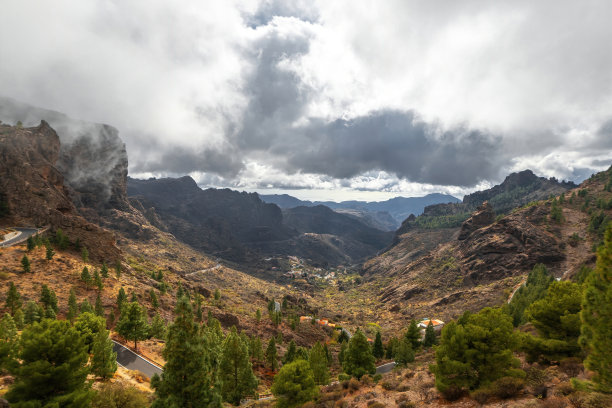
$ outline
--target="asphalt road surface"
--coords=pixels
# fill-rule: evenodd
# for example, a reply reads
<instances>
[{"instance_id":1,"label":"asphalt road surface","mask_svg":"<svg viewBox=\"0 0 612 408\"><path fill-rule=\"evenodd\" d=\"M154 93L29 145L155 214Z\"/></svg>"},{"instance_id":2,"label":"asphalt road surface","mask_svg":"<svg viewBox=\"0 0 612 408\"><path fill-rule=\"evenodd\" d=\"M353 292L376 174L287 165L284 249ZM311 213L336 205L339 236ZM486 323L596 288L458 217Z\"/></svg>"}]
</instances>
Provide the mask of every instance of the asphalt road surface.
<instances>
[{"instance_id":1,"label":"asphalt road surface","mask_svg":"<svg viewBox=\"0 0 612 408\"><path fill-rule=\"evenodd\" d=\"M21 233L20 234L11 239L7 240L0 244L0 247L9 247L15 244L25 241L29 237L38 233L38 229L32 228L13 228L17 231Z\"/></svg>"},{"instance_id":2,"label":"asphalt road surface","mask_svg":"<svg viewBox=\"0 0 612 408\"><path fill-rule=\"evenodd\" d=\"M161 375L163 369L143 358L117 342L113 341L113 349L117 354L117 363L130 370L138 370L150 378L155 374Z\"/></svg>"},{"instance_id":3,"label":"asphalt road surface","mask_svg":"<svg viewBox=\"0 0 612 408\"><path fill-rule=\"evenodd\" d=\"M376 367L376 374L384 374L389 372L394 368L396 364L395 362L390 362L392 363L389 363Z\"/></svg>"}]
</instances>

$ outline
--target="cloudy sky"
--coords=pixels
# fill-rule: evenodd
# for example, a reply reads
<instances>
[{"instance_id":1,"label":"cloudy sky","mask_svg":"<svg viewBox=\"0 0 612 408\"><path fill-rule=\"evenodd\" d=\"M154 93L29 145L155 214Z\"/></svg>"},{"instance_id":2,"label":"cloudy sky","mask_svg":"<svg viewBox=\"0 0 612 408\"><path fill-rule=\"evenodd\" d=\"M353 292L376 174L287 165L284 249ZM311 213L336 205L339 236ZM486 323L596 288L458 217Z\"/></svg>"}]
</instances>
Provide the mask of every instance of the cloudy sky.
<instances>
[{"instance_id":1,"label":"cloudy sky","mask_svg":"<svg viewBox=\"0 0 612 408\"><path fill-rule=\"evenodd\" d=\"M3 0L0 18L0 93L37 106L61 111L75 118L107 123L117 127L128 148L132 177L191 175L203 186L225 186L248 191L287 192L305 199L382 199L398 195L411 196L440 191L458 195L497 183L511 171L530 168L541 175L579 181L612 163L612 1L396 1L328 0L317 1L57 0L51 1Z\"/></svg>"}]
</instances>

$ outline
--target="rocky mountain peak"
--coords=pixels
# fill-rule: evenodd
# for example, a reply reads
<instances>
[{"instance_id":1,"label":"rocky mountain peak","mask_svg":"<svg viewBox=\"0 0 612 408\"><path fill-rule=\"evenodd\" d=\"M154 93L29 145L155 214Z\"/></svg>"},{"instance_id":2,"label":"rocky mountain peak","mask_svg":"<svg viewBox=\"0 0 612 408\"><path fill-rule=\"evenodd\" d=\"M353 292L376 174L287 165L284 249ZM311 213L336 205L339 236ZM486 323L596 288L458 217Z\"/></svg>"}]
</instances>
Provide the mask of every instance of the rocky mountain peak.
<instances>
[{"instance_id":1,"label":"rocky mountain peak","mask_svg":"<svg viewBox=\"0 0 612 408\"><path fill-rule=\"evenodd\" d=\"M462 224L458 239L463 240L467 238L472 232L483 227L487 226L491 224L495 221L495 213L491 205L487 200L483 204L478 207L466 221Z\"/></svg>"}]
</instances>

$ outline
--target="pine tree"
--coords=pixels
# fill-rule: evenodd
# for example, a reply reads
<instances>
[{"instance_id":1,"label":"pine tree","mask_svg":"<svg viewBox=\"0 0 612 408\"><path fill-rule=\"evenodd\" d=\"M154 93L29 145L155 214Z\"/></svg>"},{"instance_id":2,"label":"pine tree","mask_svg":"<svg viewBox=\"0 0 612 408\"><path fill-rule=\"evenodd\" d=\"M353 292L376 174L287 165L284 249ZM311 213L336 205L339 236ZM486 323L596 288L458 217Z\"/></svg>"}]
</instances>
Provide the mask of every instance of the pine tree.
<instances>
[{"instance_id":1,"label":"pine tree","mask_svg":"<svg viewBox=\"0 0 612 408\"><path fill-rule=\"evenodd\" d=\"M109 313L108 320L108 324L110 328L114 323L116 318L115 313L113 308L112 307Z\"/></svg>"},{"instance_id":2,"label":"pine tree","mask_svg":"<svg viewBox=\"0 0 612 408\"><path fill-rule=\"evenodd\" d=\"M82 271L80 276L81 280L85 283L86 287L86 289L89 289L89 285L92 283L92 279L88 269L87 266L85 266Z\"/></svg>"},{"instance_id":3,"label":"pine tree","mask_svg":"<svg viewBox=\"0 0 612 408\"><path fill-rule=\"evenodd\" d=\"M15 316L15 312L22 306L21 296L18 291L14 283L12 281L9 283L9 287L5 304L10 311L11 315Z\"/></svg>"},{"instance_id":4,"label":"pine tree","mask_svg":"<svg viewBox=\"0 0 612 408\"><path fill-rule=\"evenodd\" d=\"M256 319L257 323L260 323L262 315L261 314L261 310L259 309L257 309L256 314Z\"/></svg>"},{"instance_id":5,"label":"pine tree","mask_svg":"<svg viewBox=\"0 0 612 408\"><path fill-rule=\"evenodd\" d=\"M121 275L122 270L121 269L121 263L118 259L115 264L115 268L116 278L119 279Z\"/></svg>"},{"instance_id":6,"label":"pine tree","mask_svg":"<svg viewBox=\"0 0 612 408\"><path fill-rule=\"evenodd\" d=\"M252 358L256 361L263 361L264 355L261 340L258 336L253 336L250 341L251 345L249 349Z\"/></svg>"},{"instance_id":7,"label":"pine tree","mask_svg":"<svg viewBox=\"0 0 612 408\"><path fill-rule=\"evenodd\" d=\"M399 344L399 339L396 337L391 337L387 343L385 350L385 355L387 359L393 359L395 355L397 348Z\"/></svg>"},{"instance_id":8,"label":"pine tree","mask_svg":"<svg viewBox=\"0 0 612 408\"><path fill-rule=\"evenodd\" d=\"M92 348L92 352L91 371L97 376L103 379L107 379L113 376L117 369L116 354L113 350L113 343L109 337L109 331L105 330L100 330L95 336Z\"/></svg>"},{"instance_id":9,"label":"pine tree","mask_svg":"<svg viewBox=\"0 0 612 408\"><path fill-rule=\"evenodd\" d=\"M165 339L167 329L166 324L158 311L154 317L151 324L150 333L152 337L159 339Z\"/></svg>"},{"instance_id":10,"label":"pine tree","mask_svg":"<svg viewBox=\"0 0 612 408\"><path fill-rule=\"evenodd\" d=\"M410 344L412 349L415 350L421 345L421 335L416 320L412 319L409 327L405 335L405 339L406 338Z\"/></svg>"},{"instance_id":11,"label":"pine tree","mask_svg":"<svg viewBox=\"0 0 612 408\"><path fill-rule=\"evenodd\" d=\"M152 288L149 292L151 304L153 308L153 309L157 309L159 307L159 303L155 292Z\"/></svg>"},{"instance_id":12,"label":"pine tree","mask_svg":"<svg viewBox=\"0 0 612 408\"><path fill-rule=\"evenodd\" d=\"M31 270L30 261L25 253L21 260L21 262L22 268L24 273L29 273Z\"/></svg>"},{"instance_id":13,"label":"pine tree","mask_svg":"<svg viewBox=\"0 0 612 408\"><path fill-rule=\"evenodd\" d=\"M102 291L103 289L103 283L100 275L97 269L94 270L94 275L93 279L94 283L98 289L98 291Z\"/></svg>"},{"instance_id":14,"label":"pine tree","mask_svg":"<svg viewBox=\"0 0 612 408\"><path fill-rule=\"evenodd\" d=\"M323 346L327 361L327 365L330 366L332 365L332 356L328 347L326 343L325 342L324 346Z\"/></svg>"},{"instance_id":15,"label":"pine tree","mask_svg":"<svg viewBox=\"0 0 612 408\"><path fill-rule=\"evenodd\" d=\"M415 355L411 342L405 337L400 340L395 353L395 361L398 366L405 366L409 363L414 361Z\"/></svg>"},{"instance_id":16,"label":"pine tree","mask_svg":"<svg viewBox=\"0 0 612 408\"><path fill-rule=\"evenodd\" d=\"M269 342L265 353L266 361L268 365L272 371L276 371L278 367L277 355L276 344L274 337L272 337Z\"/></svg>"},{"instance_id":17,"label":"pine tree","mask_svg":"<svg viewBox=\"0 0 612 408\"><path fill-rule=\"evenodd\" d=\"M484 308L477 314L471 314L467 312L457 321L450 322L443 328L439 346L436 349L436 364L429 367L436 377L436 388L448 398L452 396L460 396L463 391L478 388L510 374L512 368L518 365L519 361L513 357L512 350L517 346L511 317L498 309Z\"/></svg>"},{"instance_id":18,"label":"pine tree","mask_svg":"<svg viewBox=\"0 0 612 408\"><path fill-rule=\"evenodd\" d=\"M123 310L122 309L123 304L127 301L127 296L123 287L122 286L118 292L116 304L117 304L119 311Z\"/></svg>"},{"instance_id":19,"label":"pine tree","mask_svg":"<svg viewBox=\"0 0 612 408\"><path fill-rule=\"evenodd\" d=\"M95 303L95 313L97 316L104 317L104 310L101 299L100 292L98 292L97 295Z\"/></svg>"},{"instance_id":20,"label":"pine tree","mask_svg":"<svg viewBox=\"0 0 612 408\"><path fill-rule=\"evenodd\" d=\"M132 292L130 302L138 302L138 300L137 296L135 292Z\"/></svg>"},{"instance_id":21,"label":"pine tree","mask_svg":"<svg viewBox=\"0 0 612 408\"><path fill-rule=\"evenodd\" d=\"M78 314L78 309L75 291L71 288L69 297L68 306L68 311L66 317L70 322L70 323L74 323L75 320Z\"/></svg>"},{"instance_id":22,"label":"pine tree","mask_svg":"<svg viewBox=\"0 0 612 408\"><path fill-rule=\"evenodd\" d=\"M284 355L282 360L283 364L287 364L293 362L296 358L297 348L296 344L292 339L289 344L288 348Z\"/></svg>"},{"instance_id":23,"label":"pine tree","mask_svg":"<svg viewBox=\"0 0 612 408\"><path fill-rule=\"evenodd\" d=\"M374 343L373 350L373 354L376 359L380 359L385 356L384 355L384 351L381 334L380 331L377 331Z\"/></svg>"},{"instance_id":24,"label":"pine tree","mask_svg":"<svg viewBox=\"0 0 612 408\"><path fill-rule=\"evenodd\" d=\"M82 261L85 263L87 263L89 259L89 253L86 247L83 246L81 252Z\"/></svg>"},{"instance_id":25,"label":"pine tree","mask_svg":"<svg viewBox=\"0 0 612 408\"><path fill-rule=\"evenodd\" d=\"M543 264L537 264L529 273L526 283L517 290L506 308L508 312L513 318L513 325L517 327L522 324L526 323L525 310L534 302L544 297L549 286L555 280L554 277Z\"/></svg>"},{"instance_id":26,"label":"pine tree","mask_svg":"<svg viewBox=\"0 0 612 408\"><path fill-rule=\"evenodd\" d=\"M79 333L71 327L69 322L60 320L45 320L40 323L35 323L25 329L21 336L20 364L15 373L15 382L5 397L13 405L18 407L22 406L86 408L90 406L90 401L93 394L86 383L87 375L89 371L86 365L88 361L87 347L84 343Z\"/></svg>"},{"instance_id":27,"label":"pine tree","mask_svg":"<svg viewBox=\"0 0 612 408\"><path fill-rule=\"evenodd\" d=\"M62 229L57 229L55 233L55 242L61 250L65 250L67 249L69 244L69 240L67 236L63 233Z\"/></svg>"},{"instance_id":28,"label":"pine tree","mask_svg":"<svg viewBox=\"0 0 612 408\"><path fill-rule=\"evenodd\" d=\"M7 313L0 321L0 373L3 373L4 371L11 372L17 367L18 344L18 338L17 327L12 317Z\"/></svg>"},{"instance_id":29,"label":"pine tree","mask_svg":"<svg viewBox=\"0 0 612 408\"><path fill-rule=\"evenodd\" d=\"M214 299L217 303L219 301L221 297L221 293L219 289L217 288L214 293Z\"/></svg>"},{"instance_id":30,"label":"pine tree","mask_svg":"<svg viewBox=\"0 0 612 408\"><path fill-rule=\"evenodd\" d=\"M313 377L316 384L320 385L324 385L329 383L329 376L328 361L326 353L322 345L318 341L312 348L310 352L309 361L310 366L313 372Z\"/></svg>"},{"instance_id":31,"label":"pine tree","mask_svg":"<svg viewBox=\"0 0 612 408\"><path fill-rule=\"evenodd\" d=\"M93 314L96 312L95 311L88 299L84 299L79 306L79 312L80 314L85 313L89 313Z\"/></svg>"},{"instance_id":32,"label":"pine tree","mask_svg":"<svg viewBox=\"0 0 612 408\"><path fill-rule=\"evenodd\" d=\"M105 319L90 312L82 312L78 317L74 325L75 329L80 333L88 349L88 352L91 351L96 335L101 331L105 330Z\"/></svg>"},{"instance_id":33,"label":"pine tree","mask_svg":"<svg viewBox=\"0 0 612 408\"><path fill-rule=\"evenodd\" d=\"M57 297L54 291L50 289L46 284L43 284L41 290L41 296L40 301L46 309L52 309L56 314L58 310Z\"/></svg>"},{"instance_id":34,"label":"pine tree","mask_svg":"<svg viewBox=\"0 0 612 408\"><path fill-rule=\"evenodd\" d=\"M350 339L347 333L344 329L341 329L340 333L338 337L338 343L348 342ZM315 319L310 319L313 320Z\"/></svg>"},{"instance_id":35,"label":"pine tree","mask_svg":"<svg viewBox=\"0 0 612 408\"><path fill-rule=\"evenodd\" d=\"M102 263L102 264L100 273L103 278L108 278L108 268L105 262Z\"/></svg>"},{"instance_id":36,"label":"pine tree","mask_svg":"<svg viewBox=\"0 0 612 408\"><path fill-rule=\"evenodd\" d=\"M338 355L338 359L340 366L343 366L344 364L346 354L348 347L348 342L343 342L341 343L340 344L340 349Z\"/></svg>"},{"instance_id":37,"label":"pine tree","mask_svg":"<svg viewBox=\"0 0 612 408\"><path fill-rule=\"evenodd\" d=\"M176 293L176 298L179 299L183 297L185 295L183 287L181 282L179 282L178 287Z\"/></svg>"},{"instance_id":38,"label":"pine tree","mask_svg":"<svg viewBox=\"0 0 612 408\"><path fill-rule=\"evenodd\" d=\"M26 325L41 321L44 316L44 311L40 305L33 301L26 302L24 316L24 321Z\"/></svg>"},{"instance_id":39,"label":"pine tree","mask_svg":"<svg viewBox=\"0 0 612 408\"><path fill-rule=\"evenodd\" d=\"M24 320L25 318L23 310L20 308L21 309L17 309L13 315L14 320L17 328L18 330L22 330L24 328L25 324Z\"/></svg>"},{"instance_id":40,"label":"pine tree","mask_svg":"<svg viewBox=\"0 0 612 408\"><path fill-rule=\"evenodd\" d=\"M48 245L47 247L46 245L46 260L51 261L53 257L55 254L55 252L52 246Z\"/></svg>"},{"instance_id":41,"label":"pine tree","mask_svg":"<svg viewBox=\"0 0 612 408\"><path fill-rule=\"evenodd\" d=\"M219 369L219 376L221 384L221 390L224 400L229 402L235 405L239 405L242 398L253 393L257 388L258 382L252 371L252 366L249 360L248 348L237 333L236 328L233 327L223 343L222 354Z\"/></svg>"},{"instance_id":42,"label":"pine tree","mask_svg":"<svg viewBox=\"0 0 612 408\"><path fill-rule=\"evenodd\" d=\"M437 341L435 331L432 323L430 319L430 321L425 331L425 336L423 342L424 347L428 348L436 344Z\"/></svg>"},{"instance_id":43,"label":"pine tree","mask_svg":"<svg viewBox=\"0 0 612 408\"><path fill-rule=\"evenodd\" d=\"M351 338L344 356L343 367L343 371L359 379L366 374L375 374L376 369L374 357L370 346L364 333L359 328L357 331Z\"/></svg>"},{"instance_id":44,"label":"pine tree","mask_svg":"<svg viewBox=\"0 0 612 408\"><path fill-rule=\"evenodd\" d=\"M154 389L157 398L151 408L159 408L171 406L179 408L202 407L221 407L221 398L215 382L211 358L207 346L200 336L199 325L194 321L192 308L188 300L183 297L178 299L175 311L175 320L168 330L167 341L162 354L166 362L162 375L153 377L151 384Z\"/></svg>"},{"instance_id":45,"label":"pine tree","mask_svg":"<svg viewBox=\"0 0 612 408\"><path fill-rule=\"evenodd\" d=\"M148 324L144 316L142 307L136 302L132 302L127 304L124 311L122 311L121 316L117 325L116 329L119 334L127 340L133 340L135 350L137 350L137 341L147 339L149 330Z\"/></svg>"},{"instance_id":46,"label":"pine tree","mask_svg":"<svg viewBox=\"0 0 612 408\"><path fill-rule=\"evenodd\" d=\"M605 234L604 243L598 250L596 267L586 280L585 288L582 300L582 309L581 313L582 325L580 342L587 354L585 366L594 372L593 382L599 391L610 393L612 389L612 339L612 224L610 224Z\"/></svg>"},{"instance_id":47,"label":"pine tree","mask_svg":"<svg viewBox=\"0 0 612 408\"><path fill-rule=\"evenodd\" d=\"M29 236L27 240L27 251L30 252L34 249L36 245L34 240L32 236Z\"/></svg>"},{"instance_id":48,"label":"pine tree","mask_svg":"<svg viewBox=\"0 0 612 408\"><path fill-rule=\"evenodd\" d=\"M305 403L311 400L317 395L318 389L315 383L313 373L308 362L303 360L298 360L282 367L275 377L271 390L277 399L276 407L283 408L291 408L301 406Z\"/></svg>"}]
</instances>

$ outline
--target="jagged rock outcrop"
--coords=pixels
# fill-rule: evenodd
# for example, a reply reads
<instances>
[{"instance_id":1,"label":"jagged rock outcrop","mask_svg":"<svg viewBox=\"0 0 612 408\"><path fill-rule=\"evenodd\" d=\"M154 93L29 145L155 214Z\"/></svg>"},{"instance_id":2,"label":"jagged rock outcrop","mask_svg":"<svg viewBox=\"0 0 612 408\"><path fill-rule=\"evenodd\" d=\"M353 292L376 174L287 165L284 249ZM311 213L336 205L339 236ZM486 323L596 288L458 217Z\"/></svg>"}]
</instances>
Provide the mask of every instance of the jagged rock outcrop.
<instances>
[{"instance_id":1,"label":"jagged rock outcrop","mask_svg":"<svg viewBox=\"0 0 612 408\"><path fill-rule=\"evenodd\" d=\"M470 234L476 230L489 225L495 221L495 213L492 207L487 200L482 205L478 207L471 217L464 222L461 227L458 238L460 240L465 240Z\"/></svg>"},{"instance_id":2,"label":"jagged rock outcrop","mask_svg":"<svg viewBox=\"0 0 612 408\"><path fill-rule=\"evenodd\" d=\"M60 228L74 241L78 240L88 248L92 259L111 261L120 258L120 251L115 245L115 239L113 234L87 221L80 216L70 197L75 193L66 185L64 176L56 166L59 160L61 147L59 137L47 122L41 121L40 126L29 128L16 127L4 125L0 126L0 172L3 176L0 180L0 192L7 204L9 213L1 222L6 225L15 225L50 226L52 230Z\"/></svg>"}]
</instances>

